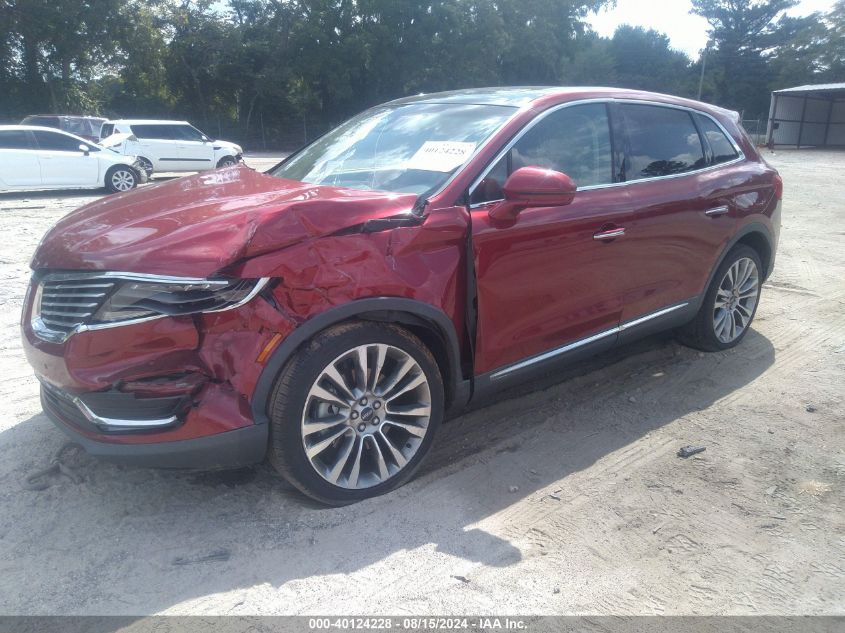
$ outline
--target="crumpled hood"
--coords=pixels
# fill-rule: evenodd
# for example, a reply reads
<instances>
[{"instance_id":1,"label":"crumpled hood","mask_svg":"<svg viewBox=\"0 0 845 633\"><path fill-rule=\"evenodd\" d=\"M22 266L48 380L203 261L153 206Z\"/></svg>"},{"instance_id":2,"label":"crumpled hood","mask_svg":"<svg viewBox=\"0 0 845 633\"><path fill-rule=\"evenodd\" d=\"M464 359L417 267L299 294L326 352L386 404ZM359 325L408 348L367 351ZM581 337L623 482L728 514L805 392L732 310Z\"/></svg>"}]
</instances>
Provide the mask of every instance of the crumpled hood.
<instances>
[{"instance_id":1,"label":"crumpled hood","mask_svg":"<svg viewBox=\"0 0 845 633\"><path fill-rule=\"evenodd\" d=\"M204 173L102 198L65 216L44 237L31 262L32 269L102 270L196 277L204 277L238 261L362 224L368 220L390 217L410 212L416 200L415 194L396 194L312 185L268 176L242 165L236 167Z\"/></svg>"}]
</instances>

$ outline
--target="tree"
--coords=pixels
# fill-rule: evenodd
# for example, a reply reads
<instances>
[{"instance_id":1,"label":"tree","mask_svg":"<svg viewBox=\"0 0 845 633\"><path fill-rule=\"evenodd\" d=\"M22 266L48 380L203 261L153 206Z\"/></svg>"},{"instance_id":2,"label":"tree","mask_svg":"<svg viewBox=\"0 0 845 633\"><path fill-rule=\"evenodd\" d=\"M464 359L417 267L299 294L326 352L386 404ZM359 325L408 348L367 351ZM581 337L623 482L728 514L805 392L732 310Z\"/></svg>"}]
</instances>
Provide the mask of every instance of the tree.
<instances>
[{"instance_id":1,"label":"tree","mask_svg":"<svg viewBox=\"0 0 845 633\"><path fill-rule=\"evenodd\" d=\"M784 29L784 23L779 23L775 20L788 9L797 5L797 0L692 0L692 12L705 18L711 26L710 36L711 48L707 64L715 94L705 94L704 98L747 113L751 117L762 116L768 111L771 70L766 61L784 42L788 35Z\"/></svg>"},{"instance_id":2,"label":"tree","mask_svg":"<svg viewBox=\"0 0 845 633\"><path fill-rule=\"evenodd\" d=\"M622 25L616 30L610 43L610 50L614 60L614 67L618 86L661 92L669 92L677 94L689 94L690 59L683 53L672 49L667 36L654 30Z\"/></svg>"}]
</instances>

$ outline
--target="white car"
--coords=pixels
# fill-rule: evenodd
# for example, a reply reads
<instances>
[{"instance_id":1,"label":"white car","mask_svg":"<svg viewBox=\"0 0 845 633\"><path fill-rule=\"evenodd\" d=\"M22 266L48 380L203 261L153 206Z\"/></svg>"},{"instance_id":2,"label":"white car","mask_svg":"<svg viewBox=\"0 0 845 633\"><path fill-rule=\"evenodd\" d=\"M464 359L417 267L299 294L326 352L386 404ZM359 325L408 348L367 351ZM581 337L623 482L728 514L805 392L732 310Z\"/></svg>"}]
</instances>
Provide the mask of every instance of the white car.
<instances>
[{"instance_id":1,"label":"white car","mask_svg":"<svg viewBox=\"0 0 845 633\"><path fill-rule=\"evenodd\" d=\"M212 140L199 130L185 121L145 120L126 120L107 121L102 125L100 135L102 145L128 155L137 155L145 167L149 176L153 171L162 172L191 172L208 170L232 165L242 160L243 149L234 143L218 140Z\"/></svg>"},{"instance_id":2,"label":"white car","mask_svg":"<svg viewBox=\"0 0 845 633\"><path fill-rule=\"evenodd\" d=\"M52 128L18 125L0 125L0 191L60 189L92 189L104 187L113 192L127 191L146 181L146 173L134 156L126 156L113 152L75 135Z\"/></svg>"}]
</instances>

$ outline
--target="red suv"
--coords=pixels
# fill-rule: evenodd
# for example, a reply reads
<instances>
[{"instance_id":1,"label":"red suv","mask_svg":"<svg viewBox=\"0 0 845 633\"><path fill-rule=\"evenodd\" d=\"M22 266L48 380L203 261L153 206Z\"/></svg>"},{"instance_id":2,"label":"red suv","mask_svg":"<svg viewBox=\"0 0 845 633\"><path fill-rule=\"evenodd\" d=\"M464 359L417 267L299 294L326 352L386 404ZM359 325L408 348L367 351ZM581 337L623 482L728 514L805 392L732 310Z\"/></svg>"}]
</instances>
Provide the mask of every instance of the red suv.
<instances>
[{"instance_id":1,"label":"red suv","mask_svg":"<svg viewBox=\"0 0 845 633\"><path fill-rule=\"evenodd\" d=\"M267 459L299 489L324 503L341 504L383 493L407 481L425 456L444 415L549 368L661 329L678 328L684 340L703 350L724 350L741 342L755 314L762 282L772 270L779 231L782 181L742 132L735 112L660 94L610 89L500 88L451 92L397 100L364 112L262 174L241 164L98 200L64 217L43 239L31 263L34 272L21 323L27 356L41 381L43 408L59 427L94 455L159 467L231 468Z\"/></svg>"}]
</instances>

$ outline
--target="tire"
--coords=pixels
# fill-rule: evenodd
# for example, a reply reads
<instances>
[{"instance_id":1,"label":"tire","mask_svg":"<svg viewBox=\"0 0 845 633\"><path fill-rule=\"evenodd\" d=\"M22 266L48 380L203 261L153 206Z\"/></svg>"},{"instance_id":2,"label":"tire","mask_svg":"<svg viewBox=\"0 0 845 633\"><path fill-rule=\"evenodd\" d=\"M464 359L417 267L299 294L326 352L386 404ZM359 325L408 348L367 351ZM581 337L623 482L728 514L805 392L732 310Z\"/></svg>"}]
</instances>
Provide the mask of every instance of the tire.
<instances>
[{"instance_id":1,"label":"tire","mask_svg":"<svg viewBox=\"0 0 845 633\"><path fill-rule=\"evenodd\" d=\"M315 336L292 357L279 376L269 401L270 429L269 460L279 473L306 495L327 505L340 506L383 494L404 484L412 477L427 453L443 417L444 393L440 372L432 354L416 336L396 325L374 322L352 322L333 327ZM362 348L365 352L367 371L362 373L359 359ZM394 420L385 419L391 405L390 415Z\"/></svg>"},{"instance_id":2,"label":"tire","mask_svg":"<svg viewBox=\"0 0 845 633\"><path fill-rule=\"evenodd\" d=\"M702 304L694 320L678 332L680 340L691 347L705 351L719 351L732 348L739 344L747 333L756 313L763 281L762 264L758 253L747 245L736 245L727 255L717 269L704 297ZM740 282L737 286L729 277L729 272ZM749 263L753 264L753 269L748 269Z\"/></svg>"},{"instance_id":3,"label":"tire","mask_svg":"<svg viewBox=\"0 0 845 633\"><path fill-rule=\"evenodd\" d=\"M238 162L236 158L232 156L225 156L219 160L217 164L217 168L223 168L228 167L234 165Z\"/></svg>"},{"instance_id":4,"label":"tire","mask_svg":"<svg viewBox=\"0 0 845 633\"><path fill-rule=\"evenodd\" d=\"M137 157L138 162L142 164L145 171L148 179L151 179L153 174L154 168L152 162L148 159L144 157Z\"/></svg>"},{"instance_id":5,"label":"tire","mask_svg":"<svg viewBox=\"0 0 845 633\"><path fill-rule=\"evenodd\" d=\"M108 169L105 178L105 186L109 192L118 193L128 191L136 187L138 182L138 175L132 167L125 165L115 165Z\"/></svg>"}]
</instances>

